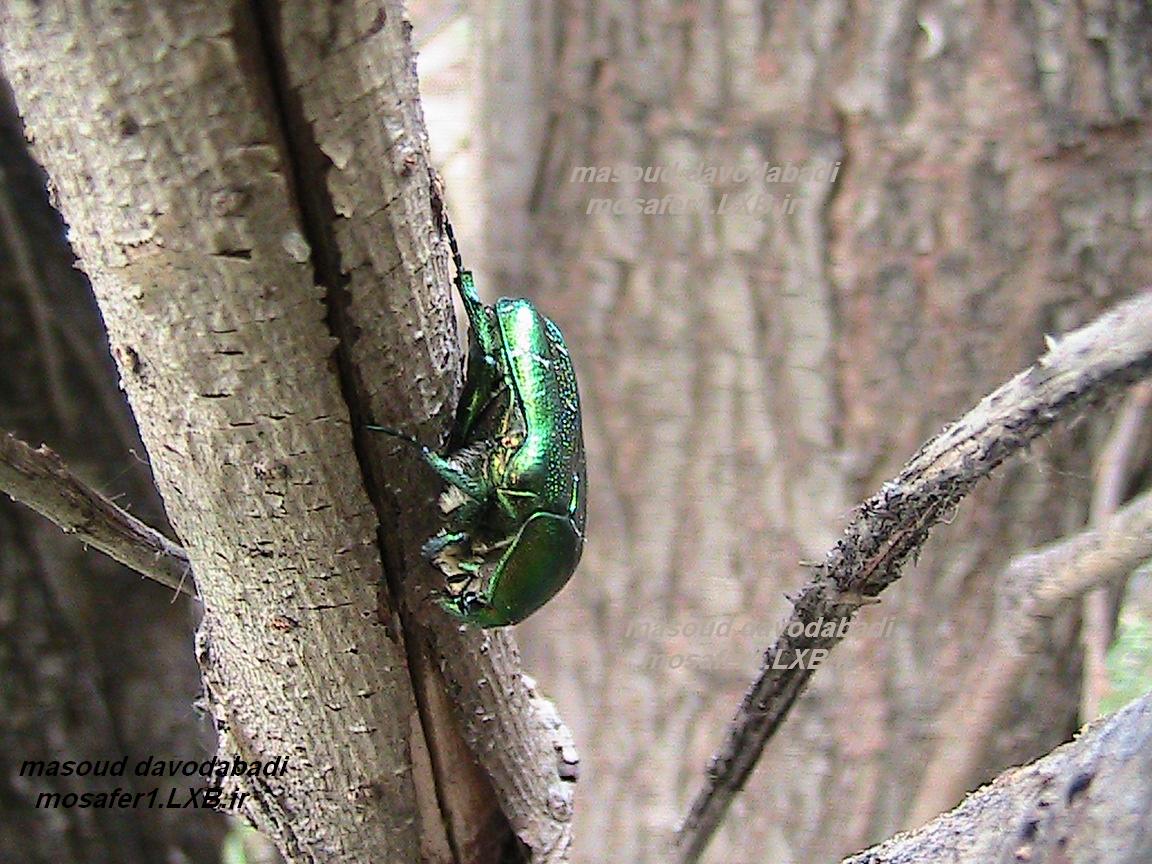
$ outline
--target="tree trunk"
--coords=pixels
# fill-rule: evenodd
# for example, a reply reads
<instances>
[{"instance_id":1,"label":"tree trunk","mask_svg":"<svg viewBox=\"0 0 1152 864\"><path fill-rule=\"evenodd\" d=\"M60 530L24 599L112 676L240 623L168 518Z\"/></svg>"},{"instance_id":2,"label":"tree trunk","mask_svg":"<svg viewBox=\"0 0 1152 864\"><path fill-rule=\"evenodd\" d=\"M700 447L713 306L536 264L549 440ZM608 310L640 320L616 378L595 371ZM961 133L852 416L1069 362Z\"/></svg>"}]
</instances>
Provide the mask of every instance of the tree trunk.
<instances>
[{"instance_id":1,"label":"tree trunk","mask_svg":"<svg viewBox=\"0 0 1152 864\"><path fill-rule=\"evenodd\" d=\"M196 649L224 760L284 760L282 776L227 778L224 800L273 838L288 861L495 861L521 852L532 861L564 861L570 841L572 752L558 718L521 677L515 643L507 633L463 632L428 601L442 582L419 557L420 542L436 530L436 481L415 453L363 428L374 421L434 441L456 401L459 361L448 313L449 257L435 221L441 201L429 167L406 23L400 3L73 3L3 6L0 29L6 65L38 154L52 178L82 265L91 277L123 383L140 426L172 525L190 557L205 610Z\"/></svg>"},{"instance_id":2,"label":"tree trunk","mask_svg":"<svg viewBox=\"0 0 1152 864\"><path fill-rule=\"evenodd\" d=\"M589 543L574 585L526 627L526 655L556 696L588 760L576 829L582 860L668 861L667 844L740 697L806 575L801 562L822 559L851 511L947 421L1043 352L1045 334L1067 330L1152 280L1148 195L1152 148L1148 126L1150 26L1135 4L1115 1L1102 9L963 6L926 10L885 2L863 14L836 2L795 9L728 3L641 7L587 1L519 9L493 5L483 26L485 147L491 281L507 292L524 283L569 337L581 379L590 467ZM994 578L1009 556L1084 525L1091 491L1092 454L1111 422L1105 413L1034 446L1029 461L1008 466L941 529L902 583L860 616L849 639L824 667L736 805L706 860L825 861L850 853L903 827L919 801L935 800L938 810L1002 768L1044 753L1076 728L1079 672L1075 615L1059 616L1024 675L1012 681L994 734L959 771L933 758L967 728L942 728L935 722L967 697L964 673L978 674L999 650L984 640L995 605ZM507 159L507 141L528 143Z\"/></svg>"},{"instance_id":3,"label":"tree trunk","mask_svg":"<svg viewBox=\"0 0 1152 864\"><path fill-rule=\"evenodd\" d=\"M226 824L223 815L205 810L98 810L37 805L42 793L107 792L119 786L134 794L160 787L165 798L175 781L140 777L38 777L21 770L26 761L125 759L132 765L145 758L204 760L214 747L206 718L191 709L201 687L192 652L192 605L91 550L6 496L0 503L0 675L4 682L0 721L0 860L86 864L179 860L209 864L218 862ZM46 199L43 174L27 154L15 108L4 84L0 114L0 342L4 347L0 391L0 428L36 442L46 442L69 459L75 469L153 525L163 525L163 514L130 412L119 392L100 317L86 280L76 269L58 217Z\"/></svg>"}]
</instances>

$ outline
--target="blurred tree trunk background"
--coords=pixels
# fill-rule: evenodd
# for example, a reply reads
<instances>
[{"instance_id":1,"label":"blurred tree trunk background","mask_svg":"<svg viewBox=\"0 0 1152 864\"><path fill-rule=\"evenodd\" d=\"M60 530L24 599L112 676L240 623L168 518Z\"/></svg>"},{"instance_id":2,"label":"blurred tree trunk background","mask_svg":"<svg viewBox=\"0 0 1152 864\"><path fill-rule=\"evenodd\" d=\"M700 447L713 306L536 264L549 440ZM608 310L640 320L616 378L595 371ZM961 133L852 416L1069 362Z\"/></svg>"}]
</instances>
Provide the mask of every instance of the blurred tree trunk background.
<instances>
[{"instance_id":1,"label":"blurred tree trunk background","mask_svg":"<svg viewBox=\"0 0 1152 864\"><path fill-rule=\"evenodd\" d=\"M585 761L576 815L577 861L660 862L728 720L806 574L800 562L821 559L857 502L876 490L930 436L1044 351L1044 335L1072 328L1152 281L1152 139L1148 124L1152 24L1144 4L872 4L865 13L847 4L631 4L578 0L537 4L487 4L477 11L486 285L490 295L529 293L557 320L573 348L581 380L591 477L589 541L579 575L557 601L520 629L526 662L572 724ZM1085 526L1093 493L1094 457L1112 424L1109 408L1044 441L1001 471L940 530L901 584L865 612L767 751L706 861L828 862L887 836L1005 768L1045 753L1077 728L1081 676L1080 615L1059 617L1011 690L992 735L964 765L932 759L969 730L940 723L998 652L987 625L997 605L994 577L1012 555ZM789 165L836 168L835 180L787 177ZM584 168L625 170L617 179L592 183ZM781 183L757 179L762 166L781 168Z\"/></svg>"},{"instance_id":2,"label":"blurred tree trunk background","mask_svg":"<svg viewBox=\"0 0 1152 864\"><path fill-rule=\"evenodd\" d=\"M128 760L129 767L142 758L204 760L216 751L210 723L194 706L201 688L192 646L193 604L82 545L27 507L0 496L0 827L0 860L85 864L178 861L202 864L219 861L227 820L212 810L36 808L41 792L146 791L166 783L176 788L183 778L117 777L21 777L24 760ZM44 175L29 155L7 84L0 83L0 402L0 427L36 445L48 443L80 474L152 526L166 523L131 413L119 389L100 315L86 278L76 269L60 218L47 202Z\"/></svg>"}]
</instances>

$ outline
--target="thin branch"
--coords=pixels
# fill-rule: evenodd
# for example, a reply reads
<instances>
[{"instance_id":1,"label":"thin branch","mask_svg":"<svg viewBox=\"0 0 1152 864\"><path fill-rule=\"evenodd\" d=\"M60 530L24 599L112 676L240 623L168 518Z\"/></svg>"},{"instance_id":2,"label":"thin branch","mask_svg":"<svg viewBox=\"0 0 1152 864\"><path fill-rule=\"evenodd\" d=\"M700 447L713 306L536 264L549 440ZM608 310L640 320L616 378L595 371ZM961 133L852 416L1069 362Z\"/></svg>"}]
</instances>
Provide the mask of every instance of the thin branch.
<instances>
[{"instance_id":1,"label":"thin branch","mask_svg":"<svg viewBox=\"0 0 1152 864\"><path fill-rule=\"evenodd\" d=\"M1046 356L991 394L957 422L926 444L881 491L862 504L843 536L796 599L789 623L765 656L764 663L730 725L725 742L707 770L706 779L677 835L678 859L685 864L697 861L737 792L743 787L768 741L778 729L807 684L817 662L843 638L834 634L848 628L816 626L817 636L804 636L805 625L851 620L859 607L899 578L903 563L923 545L932 526L948 516L978 481L1057 422L1110 393L1152 373L1152 293L1144 293L1083 328L1051 342Z\"/></svg>"},{"instance_id":2,"label":"thin branch","mask_svg":"<svg viewBox=\"0 0 1152 864\"><path fill-rule=\"evenodd\" d=\"M1096 476L1090 510L1090 524L1099 525L1119 506L1132 473L1132 465L1142 437L1147 411L1152 402L1152 382L1146 382L1131 390L1117 416L1110 434L1097 459ZM1106 661L1107 652L1114 635L1114 612L1115 598L1111 592L1102 589L1091 592L1083 599L1083 616L1080 636L1084 651L1084 665L1081 701L1081 718L1090 719L1099 715L1101 705L1109 689Z\"/></svg>"},{"instance_id":3,"label":"thin branch","mask_svg":"<svg viewBox=\"0 0 1152 864\"><path fill-rule=\"evenodd\" d=\"M1152 490L1142 494L1096 526L1017 560L1010 566L1010 578L1025 588L1028 598L1024 608L1025 613L1037 620L1052 618L1061 604L1094 589L1115 583L1129 574L1152 555Z\"/></svg>"},{"instance_id":4,"label":"thin branch","mask_svg":"<svg viewBox=\"0 0 1152 864\"><path fill-rule=\"evenodd\" d=\"M989 624L988 638L984 641L990 652L977 667L970 668L956 691L957 695L936 722L941 735L920 781L918 793L903 824L907 830L923 824L954 803L963 794L975 767L987 751L987 743L1010 704L1010 697L1048 629L1050 621L1063 605L1097 588L1118 583L1152 555L1152 492L1146 492L1100 523L1073 536L1016 557L999 573L996 595L1004 602Z\"/></svg>"},{"instance_id":5,"label":"thin branch","mask_svg":"<svg viewBox=\"0 0 1152 864\"><path fill-rule=\"evenodd\" d=\"M0 436L0 491L35 510L59 526L65 533L74 534L86 543L140 574L179 592L195 597L187 555L180 546L113 503L71 473L56 453L45 446L35 449L7 432Z\"/></svg>"}]
</instances>

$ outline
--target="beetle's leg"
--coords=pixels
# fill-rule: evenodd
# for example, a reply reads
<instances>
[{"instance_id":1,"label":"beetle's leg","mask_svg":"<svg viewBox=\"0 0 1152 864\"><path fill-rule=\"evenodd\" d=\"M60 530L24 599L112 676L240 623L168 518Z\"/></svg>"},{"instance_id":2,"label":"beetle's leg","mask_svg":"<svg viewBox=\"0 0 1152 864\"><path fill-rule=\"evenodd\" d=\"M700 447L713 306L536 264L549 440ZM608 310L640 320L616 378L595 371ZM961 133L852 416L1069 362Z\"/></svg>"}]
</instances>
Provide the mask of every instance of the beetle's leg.
<instances>
[{"instance_id":1,"label":"beetle's leg","mask_svg":"<svg viewBox=\"0 0 1152 864\"><path fill-rule=\"evenodd\" d=\"M497 552L505 549L511 545L516 539L516 535L512 535L500 541L493 543L474 543L472 547L473 551L479 556L483 558L488 558L493 552Z\"/></svg>"},{"instance_id":2,"label":"beetle's leg","mask_svg":"<svg viewBox=\"0 0 1152 864\"><path fill-rule=\"evenodd\" d=\"M467 586L478 578L483 559L476 555L472 547L470 535L464 532L443 532L427 540L422 547L421 553L424 558L439 569L449 584L463 583Z\"/></svg>"},{"instance_id":3,"label":"beetle's leg","mask_svg":"<svg viewBox=\"0 0 1152 864\"><path fill-rule=\"evenodd\" d=\"M486 476L473 470L469 459L461 459L456 456L444 457L424 447L422 455L426 463L447 483L459 489L468 497L479 502L486 501L490 495L492 487Z\"/></svg>"},{"instance_id":4,"label":"beetle's leg","mask_svg":"<svg viewBox=\"0 0 1152 864\"><path fill-rule=\"evenodd\" d=\"M494 355L498 341L497 329L493 322L489 327L485 327L483 323L488 309L481 300L477 290L472 272L468 270L461 270L457 275L457 286L471 325L477 328L476 335L486 353Z\"/></svg>"},{"instance_id":5,"label":"beetle's leg","mask_svg":"<svg viewBox=\"0 0 1152 864\"><path fill-rule=\"evenodd\" d=\"M472 559L451 559L450 562L453 567L452 573L444 573L446 580L451 583L463 582L469 584L479 579L482 560ZM442 560L442 556L436 559L438 562Z\"/></svg>"},{"instance_id":6,"label":"beetle's leg","mask_svg":"<svg viewBox=\"0 0 1152 864\"><path fill-rule=\"evenodd\" d=\"M504 383L505 375L500 362L502 346L500 332L493 310L482 303L476 290L472 275L468 270L457 273L457 285L469 322L470 332L466 376L449 444L450 448L454 448L471 439L475 428Z\"/></svg>"},{"instance_id":7,"label":"beetle's leg","mask_svg":"<svg viewBox=\"0 0 1152 864\"><path fill-rule=\"evenodd\" d=\"M441 608L455 617L462 619L464 616L464 611L458 596L450 594L441 594L436 597L436 601Z\"/></svg>"},{"instance_id":8,"label":"beetle's leg","mask_svg":"<svg viewBox=\"0 0 1152 864\"><path fill-rule=\"evenodd\" d=\"M479 610L487 607L487 603L482 597L480 592L473 590L467 590L452 598L454 603L462 618L473 614Z\"/></svg>"},{"instance_id":9,"label":"beetle's leg","mask_svg":"<svg viewBox=\"0 0 1152 864\"><path fill-rule=\"evenodd\" d=\"M437 601L441 608L458 619L467 621L470 614L477 608L485 605L476 591L470 591L457 595L441 595Z\"/></svg>"},{"instance_id":10,"label":"beetle's leg","mask_svg":"<svg viewBox=\"0 0 1152 864\"><path fill-rule=\"evenodd\" d=\"M407 434L385 427L367 424L364 428L372 431L381 432L420 448L423 459L445 482L459 490L468 498L481 505L491 494L491 484L476 468L481 465L485 455L485 448L465 448L446 458ZM453 500L446 512L462 507L469 507L467 502Z\"/></svg>"},{"instance_id":11,"label":"beetle's leg","mask_svg":"<svg viewBox=\"0 0 1152 864\"><path fill-rule=\"evenodd\" d=\"M453 594L458 594L475 584L479 577L478 572L472 571L463 571L458 573L446 574L445 583Z\"/></svg>"},{"instance_id":12,"label":"beetle's leg","mask_svg":"<svg viewBox=\"0 0 1152 864\"><path fill-rule=\"evenodd\" d=\"M471 538L466 532L449 533L445 532L428 539L422 546L421 553L426 559L430 559L441 552L449 546L455 545L470 544Z\"/></svg>"},{"instance_id":13,"label":"beetle's leg","mask_svg":"<svg viewBox=\"0 0 1152 864\"><path fill-rule=\"evenodd\" d=\"M421 554L427 561L438 564L445 560L450 561L454 566L453 573L469 573L474 572L480 567L474 555L465 555L463 550L472 548L472 538L467 532L443 532L428 539L421 548Z\"/></svg>"},{"instance_id":14,"label":"beetle's leg","mask_svg":"<svg viewBox=\"0 0 1152 864\"><path fill-rule=\"evenodd\" d=\"M480 583L480 578L479 574L466 574L447 578L445 583L447 591L441 596L454 598L458 598L469 595L477 596Z\"/></svg>"}]
</instances>

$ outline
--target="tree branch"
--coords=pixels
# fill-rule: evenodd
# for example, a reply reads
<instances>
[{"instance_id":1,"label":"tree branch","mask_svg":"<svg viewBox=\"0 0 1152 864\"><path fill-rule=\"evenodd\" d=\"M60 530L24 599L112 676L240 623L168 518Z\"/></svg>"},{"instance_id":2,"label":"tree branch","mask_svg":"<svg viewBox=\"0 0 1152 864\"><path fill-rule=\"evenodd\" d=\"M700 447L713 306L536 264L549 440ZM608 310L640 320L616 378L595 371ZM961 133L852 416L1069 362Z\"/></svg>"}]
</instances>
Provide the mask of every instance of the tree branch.
<instances>
[{"instance_id":1,"label":"tree branch","mask_svg":"<svg viewBox=\"0 0 1152 864\"><path fill-rule=\"evenodd\" d=\"M35 510L69 533L140 574L174 590L196 597L188 557L181 547L121 508L79 479L64 464L58 455L46 446L35 449L7 432L0 436L0 491Z\"/></svg>"},{"instance_id":2,"label":"tree branch","mask_svg":"<svg viewBox=\"0 0 1152 864\"><path fill-rule=\"evenodd\" d=\"M1130 391L1118 413L1109 436L1098 455L1090 513L1090 524L1099 525L1116 510L1122 501L1131 476L1145 427L1145 417L1152 400L1152 383L1145 382ZM1113 593L1102 589L1090 593L1084 597L1080 638L1084 649L1084 661L1080 716L1086 720L1099 716L1101 704L1109 689L1106 661L1108 649L1114 637L1114 612L1117 600Z\"/></svg>"},{"instance_id":3,"label":"tree branch","mask_svg":"<svg viewBox=\"0 0 1152 864\"><path fill-rule=\"evenodd\" d=\"M1152 554L1152 492L1145 492L1095 527L1016 560L1008 568L1009 578L1026 587L1029 599L1024 611L1034 620L1045 620L1055 614L1059 605L1094 589L1117 581L1130 573Z\"/></svg>"},{"instance_id":4,"label":"tree branch","mask_svg":"<svg viewBox=\"0 0 1152 864\"><path fill-rule=\"evenodd\" d=\"M829 652L843 637L832 635L803 636L805 624L850 621L859 607L899 578L902 564L923 545L932 526L946 517L981 478L1060 420L1152 371L1152 293L1145 293L1080 329L1050 343L1049 351L1039 361L985 398L967 414L921 448L896 477L862 505L842 537L797 599L784 632L767 652L760 672L744 699L676 838L681 862L697 861L737 792L742 788L768 741L779 728L814 671L814 651ZM823 632L843 628L817 628Z\"/></svg>"},{"instance_id":5,"label":"tree branch","mask_svg":"<svg viewBox=\"0 0 1152 864\"><path fill-rule=\"evenodd\" d=\"M418 459L363 429L373 421L433 438L455 404L460 371L447 251L435 228L436 206L407 19L401 2L138 3L0 7L0 47L38 157L51 176L81 263L91 278L122 378L171 521L194 563L205 610L197 641L207 700L219 732L221 758L271 758L290 750L295 771L271 781L229 776L225 789L247 794L240 811L274 840L287 860L488 860L517 842L530 848L533 863L565 861L571 840L573 750L523 680L512 635L463 631L428 601L443 579L419 554L421 542L436 530L435 478Z\"/></svg>"}]
</instances>

